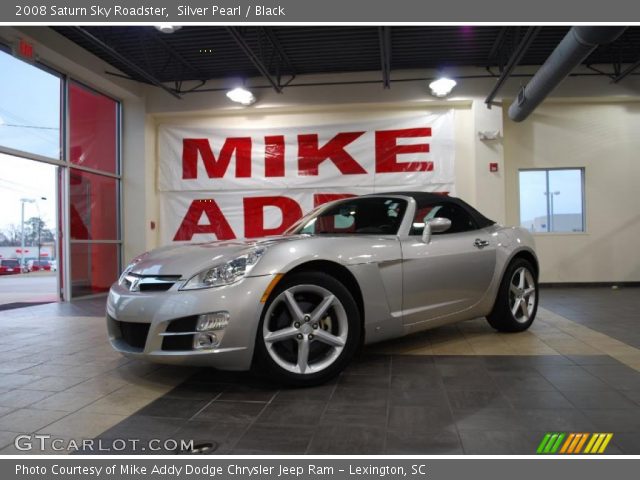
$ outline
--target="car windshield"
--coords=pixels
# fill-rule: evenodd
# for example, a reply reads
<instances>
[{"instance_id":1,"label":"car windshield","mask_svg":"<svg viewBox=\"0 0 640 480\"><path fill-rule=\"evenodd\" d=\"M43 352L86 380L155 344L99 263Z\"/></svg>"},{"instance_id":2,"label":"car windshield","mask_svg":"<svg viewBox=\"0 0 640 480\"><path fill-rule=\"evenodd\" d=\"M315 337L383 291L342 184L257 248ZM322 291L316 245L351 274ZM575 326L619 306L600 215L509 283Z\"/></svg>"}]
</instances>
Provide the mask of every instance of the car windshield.
<instances>
[{"instance_id":1,"label":"car windshield","mask_svg":"<svg viewBox=\"0 0 640 480\"><path fill-rule=\"evenodd\" d=\"M403 199L392 197L360 197L341 201L334 204L327 208L319 209L306 217L286 233L289 234L311 234L316 235L329 234L333 235L338 234L356 235L361 234L385 234L396 235L406 211L407 202Z\"/></svg>"},{"instance_id":2,"label":"car windshield","mask_svg":"<svg viewBox=\"0 0 640 480\"><path fill-rule=\"evenodd\" d=\"M16 260L2 260L1 263L2 266L9 267L18 267L19 265L18 261Z\"/></svg>"}]
</instances>

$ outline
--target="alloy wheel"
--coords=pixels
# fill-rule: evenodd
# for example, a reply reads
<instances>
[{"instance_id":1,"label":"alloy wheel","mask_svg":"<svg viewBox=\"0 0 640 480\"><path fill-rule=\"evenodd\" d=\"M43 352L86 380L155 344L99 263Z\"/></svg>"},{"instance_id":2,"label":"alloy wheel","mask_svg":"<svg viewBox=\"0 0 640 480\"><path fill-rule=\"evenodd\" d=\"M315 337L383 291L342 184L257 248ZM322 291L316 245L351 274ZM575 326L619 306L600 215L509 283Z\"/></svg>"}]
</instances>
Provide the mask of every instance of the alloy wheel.
<instances>
[{"instance_id":1,"label":"alloy wheel","mask_svg":"<svg viewBox=\"0 0 640 480\"><path fill-rule=\"evenodd\" d=\"M536 305L537 295L537 291L535 281L532 273L526 267L519 267L513 274L510 282L509 299L509 307L514 318L518 323L527 323L533 314Z\"/></svg>"},{"instance_id":2,"label":"alloy wheel","mask_svg":"<svg viewBox=\"0 0 640 480\"><path fill-rule=\"evenodd\" d=\"M308 375L324 370L334 363L344 349L347 342L348 330L348 319L344 308L337 296L327 289L316 285L295 285L281 292L271 303L266 313L262 333L267 352L278 365L289 372Z\"/></svg>"}]
</instances>

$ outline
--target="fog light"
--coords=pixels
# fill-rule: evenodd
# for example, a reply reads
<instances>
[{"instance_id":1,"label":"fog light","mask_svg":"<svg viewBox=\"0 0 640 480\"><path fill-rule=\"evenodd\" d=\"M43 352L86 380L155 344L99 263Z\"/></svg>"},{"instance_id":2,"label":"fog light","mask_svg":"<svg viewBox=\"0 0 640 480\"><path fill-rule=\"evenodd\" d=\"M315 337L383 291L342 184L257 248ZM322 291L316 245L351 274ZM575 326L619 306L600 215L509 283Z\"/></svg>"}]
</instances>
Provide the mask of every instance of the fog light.
<instances>
[{"instance_id":1,"label":"fog light","mask_svg":"<svg viewBox=\"0 0 640 480\"><path fill-rule=\"evenodd\" d=\"M200 333L194 336L194 341L193 348L197 350L204 349L211 349L215 348L219 345L219 341L218 337L215 333L207 332L205 333Z\"/></svg>"},{"instance_id":2,"label":"fog light","mask_svg":"<svg viewBox=\"0 0 640 480\"><path fill-rule=\"evenodd\" d=\"M200 332L207 331L217 330L221 330L227 327L229 320L229 313L225 311L218 312L204 314L199 316L197 321L196 330Z\"/></svg>"}]
</instances>

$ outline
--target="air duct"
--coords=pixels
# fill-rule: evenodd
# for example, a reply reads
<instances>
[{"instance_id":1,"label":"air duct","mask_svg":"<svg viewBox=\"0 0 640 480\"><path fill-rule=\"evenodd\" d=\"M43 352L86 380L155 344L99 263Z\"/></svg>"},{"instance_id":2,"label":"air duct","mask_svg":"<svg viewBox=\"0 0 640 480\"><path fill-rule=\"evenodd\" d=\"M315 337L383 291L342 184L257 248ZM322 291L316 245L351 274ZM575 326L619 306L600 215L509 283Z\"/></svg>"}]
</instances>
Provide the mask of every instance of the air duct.
<instances>
[{"instance_id":1,"label":"air duct","mask_svg":"<svg viewBox=\"0 0 640 480\"><path fill-rule=\"evenodd\" d=\"M528 83L520 92L509 108L508 115L514 121L519 122L525 120L538 106L574 68L582 63L599 45L609 43L617 39L627 27L616 27L578 26L571 29Z\"/></svg>"}]
</instances>

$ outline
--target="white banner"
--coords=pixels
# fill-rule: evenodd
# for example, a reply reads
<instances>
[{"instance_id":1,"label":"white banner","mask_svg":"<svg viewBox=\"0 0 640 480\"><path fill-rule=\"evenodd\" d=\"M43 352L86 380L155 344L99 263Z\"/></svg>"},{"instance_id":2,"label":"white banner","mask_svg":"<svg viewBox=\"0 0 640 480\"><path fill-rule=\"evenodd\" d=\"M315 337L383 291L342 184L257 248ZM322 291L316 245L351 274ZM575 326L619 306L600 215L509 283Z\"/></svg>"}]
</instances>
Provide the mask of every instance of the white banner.
<instances>
[{"instance_id":1,"label":"white banner","mask_svg":"<svg viewBox=\"0 0 640 480\"><path fill-rule=\"evenodd\" d=\"M358 195L375 192L407 190L452 192L454 187L454 161L453 110L351 124L263 129L227 129L160 125L158 149L159 159L158 184L161 204L160 230L162 243L198 241L261 236L280 233L314 206L345 195Z\"/></svg>"}]
</instances>

